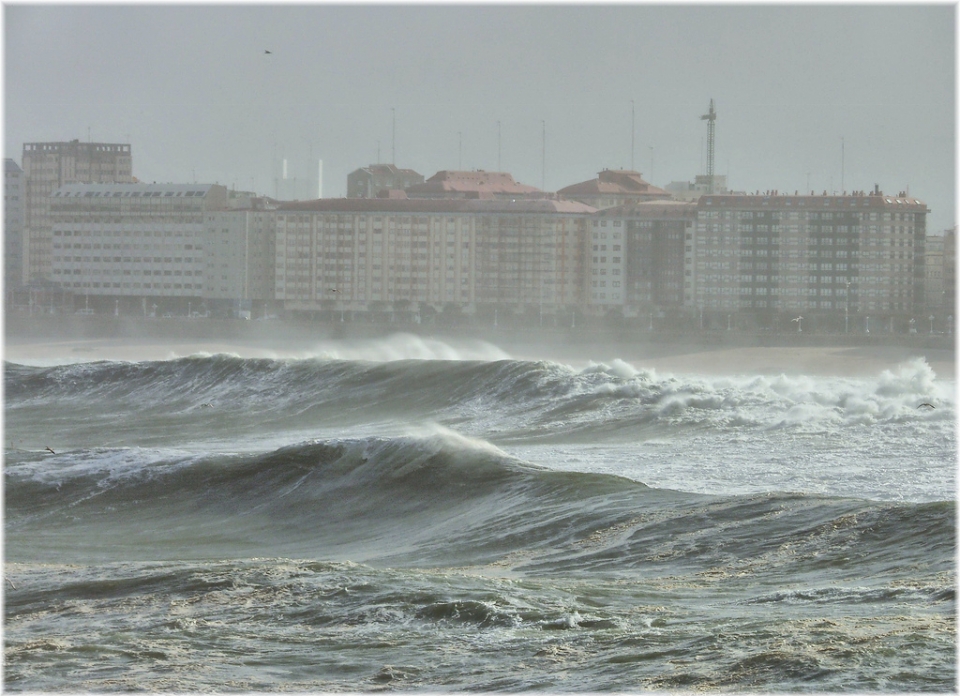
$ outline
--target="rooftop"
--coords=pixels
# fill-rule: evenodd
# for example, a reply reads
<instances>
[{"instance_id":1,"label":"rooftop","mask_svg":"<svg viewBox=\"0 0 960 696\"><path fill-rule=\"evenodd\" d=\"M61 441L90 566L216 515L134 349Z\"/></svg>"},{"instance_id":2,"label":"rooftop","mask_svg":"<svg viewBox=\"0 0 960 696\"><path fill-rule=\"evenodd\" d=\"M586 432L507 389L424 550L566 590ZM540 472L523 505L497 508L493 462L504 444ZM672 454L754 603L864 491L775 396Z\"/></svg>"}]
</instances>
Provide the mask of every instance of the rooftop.
<instances>
[{"instance_id":1,"label":"rooftop","mask_svg":"<svg viewBox=\"0 0 960 696\"><path fill-rule=\"evenodd\" d=\"M410 196L450 193L476 193L480 194L521 195L541 192L535 187L522 184L514 180L511 174L504 172L487 172L482 170L470 171L463 171L441 170L422 183L411 186L406 189Z\"/></svg>"},{"instance_id":2,"label":"rooftop","mask_svg":"<svg viewBox=\"0 0 960 696\"><path fill-rule=\"evenodd\" d=\"M597 178L571 185L559 190L559 194L570 197L577 196L606 194L611 195L631 195L670 198L671 194L667 191L654 186L642 179L641 173L631 170L604 170L599 172Z\"/></svg>"},{"instance_id":3,"label":"rooftop","mask_svg":"<svg viewBox=\"0 0 960 696\"><path fill-rule=\"evenodd\" d=\"M554 199L522 199L512 200L480 199L416 199L390 198L362 199L341 198L337 199L320 199L312 201L283 203L279 207L279 211L330 212L350 213L469 214L481 213L496 214L592 214L596 212L595 208L578 202Z\"/></svg>"}]
</instances>

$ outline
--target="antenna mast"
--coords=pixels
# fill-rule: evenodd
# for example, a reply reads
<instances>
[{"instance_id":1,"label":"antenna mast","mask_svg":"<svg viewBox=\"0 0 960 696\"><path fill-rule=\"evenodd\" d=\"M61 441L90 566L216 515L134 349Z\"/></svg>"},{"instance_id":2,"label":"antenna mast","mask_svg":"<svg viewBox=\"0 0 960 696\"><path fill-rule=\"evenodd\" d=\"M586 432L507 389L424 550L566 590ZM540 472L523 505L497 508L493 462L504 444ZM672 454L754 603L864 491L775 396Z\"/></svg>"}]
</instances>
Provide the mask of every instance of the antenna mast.
<instances>
[{"instance_id":1,"label":"antenna mast","mask_svg":"<svg viewBox=\"0 0 960 696\"><path fill-rule=\"evenodd\" d=\"M701 116L701 120L707 120L707 131L708 135L707 140L707 171L706 173L709 178L709 188L708 193L714 194L714 175L715 135L715 123L717 115L714 106L714 101L711 97L709 110L706 115Z\"/></svg>"}]
</instances>

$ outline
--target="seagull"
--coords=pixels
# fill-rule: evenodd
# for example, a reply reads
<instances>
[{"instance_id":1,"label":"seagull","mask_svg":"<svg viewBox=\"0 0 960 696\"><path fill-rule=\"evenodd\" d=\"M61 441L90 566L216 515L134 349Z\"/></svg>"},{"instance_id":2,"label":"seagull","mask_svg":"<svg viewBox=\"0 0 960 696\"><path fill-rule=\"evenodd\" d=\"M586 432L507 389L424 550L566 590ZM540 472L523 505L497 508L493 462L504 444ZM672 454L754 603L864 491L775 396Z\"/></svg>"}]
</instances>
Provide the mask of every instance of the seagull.
<instances>
[{"instance_id":1,"label":"seagull","mask_svg":"<svg viewBox=\"0 0 960 696\"><path fill-rule=\"evenodd\" d=\"M931 409L936 409L934 408L936 407L931 404L926 402L921 404L917 406L918 410L920 408L927 407Z\"/></svg>"},{"instance_id":2,"label":"seagull","mask_svg":"<svg viewBox=\"0 0 960 696\"><path fill-rule=\"evenodd\" d=\"M54 450L48 446L45 449L51 453L52 454L56 454Z\"/></svg>"},{"instance_id":3,"label":"seagull","mask_svg":"<svg viewBox=\"0 0 960 696\"><path fill-rule=\"evenodd\" d=\"M269 50L265 50L264 53L268 55L270 55L273 53Z\"/></svg>"},{"instance_id":4,"label":"seagull","mask_svg":"<svg viewBox=\"0 0 960 696\"><path fill-rule=\"evenodd\" d=\"M332 292L340 292L339 289L330 288L329 291Z\"/></svg>"}]
</instances>

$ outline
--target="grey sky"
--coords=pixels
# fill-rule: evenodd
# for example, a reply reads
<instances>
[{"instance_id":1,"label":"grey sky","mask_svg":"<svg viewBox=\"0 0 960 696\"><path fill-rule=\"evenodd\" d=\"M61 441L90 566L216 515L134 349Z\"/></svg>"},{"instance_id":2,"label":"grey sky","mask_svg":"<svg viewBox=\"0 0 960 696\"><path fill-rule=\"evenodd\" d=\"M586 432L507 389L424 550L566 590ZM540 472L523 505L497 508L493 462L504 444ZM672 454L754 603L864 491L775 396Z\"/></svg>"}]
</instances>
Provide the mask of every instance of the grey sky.
<instances>
[{"instance_id":1,"label":"grey sky","mask_svg":"<svg viewBox=\"0 0 960 696\"><path fill-rule=\"evenodd\" d=\"M458 132L462 132L462 168L497 168L497 120L502 124L502 168L524 183L541 186L541 122L546 121L546 189L553 190L594 177L598 170L631 165L631 100L635 101L634 167L659 186L703 172L704 114L712 97L717 106L716 169L736 190L803 190L848 189L908 190L931 205L930 230L955 225L955 9L954 5L893 5L441 6L67 5L4 5L5 153L20 162L23 142L76 139L132 143L135 175L146 181L211 181L272 194L275 154L305 168L308 157L324 159L324 195L343 196L347 172L378 160L391 162L391 108L396 108L396 164L425 174L458 167Z\"/></svg>"}]
</instances>

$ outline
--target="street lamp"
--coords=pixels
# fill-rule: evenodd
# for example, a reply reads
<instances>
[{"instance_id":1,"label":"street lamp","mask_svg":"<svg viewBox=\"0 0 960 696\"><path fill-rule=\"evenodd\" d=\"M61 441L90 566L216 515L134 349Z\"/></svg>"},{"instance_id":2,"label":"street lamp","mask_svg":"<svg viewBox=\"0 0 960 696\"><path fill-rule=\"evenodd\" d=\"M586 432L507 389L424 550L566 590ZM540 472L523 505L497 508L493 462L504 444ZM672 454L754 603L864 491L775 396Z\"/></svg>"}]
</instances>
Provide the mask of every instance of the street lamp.
<instances>
[{"instance_id":1,"label":"street lamp","mask_svg":"<svg viewBox=\"0 0 960 696\"><path fill-rule=\"evenodd\" d=\"M798 317L791 320L798 323L798 333L802 332L802 321L803 317L801 316L798 316Z\"/></svg>"},{"instance_id":2,"label":"street lamp","mask_svg":"<svg viewBox=\"0 0 960 696\"><path fill-rule=\"evenodd\" d=\"M865 316L865 333L869 334L870 333L869 326L869 316Z\"/></svg>"},{"instance_id":3,"label":"street lamp","mask_svg":"<svg viewBox=\"0 0 960 696\"><path fill-rule=\"evenodd\" d=\"M850 282L846 282L845 308L845 333L849 333L849 307L850 295L849 297Z\"/></svg>"},{"instance_id":4,"label":"street lamp","mask_svg":"<svg viewBox=\"0 0 960 696\"><path fill-rule=\"evenodd\" d=\"M933 321L934 323L934 317L931 313L931 315L929 315L928 319L930 323L930 334L932 335L934 332Z\"/></svg>"}]
</instances>

